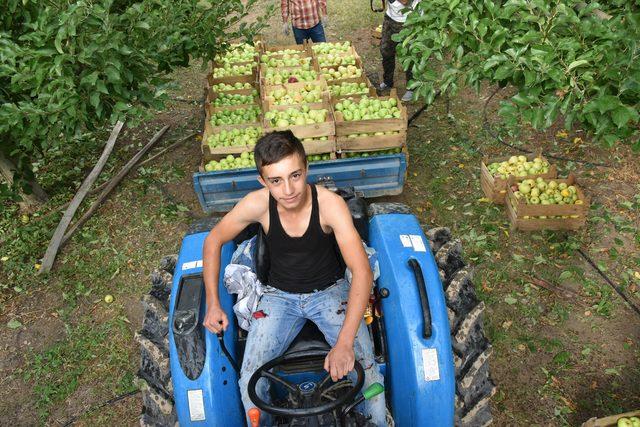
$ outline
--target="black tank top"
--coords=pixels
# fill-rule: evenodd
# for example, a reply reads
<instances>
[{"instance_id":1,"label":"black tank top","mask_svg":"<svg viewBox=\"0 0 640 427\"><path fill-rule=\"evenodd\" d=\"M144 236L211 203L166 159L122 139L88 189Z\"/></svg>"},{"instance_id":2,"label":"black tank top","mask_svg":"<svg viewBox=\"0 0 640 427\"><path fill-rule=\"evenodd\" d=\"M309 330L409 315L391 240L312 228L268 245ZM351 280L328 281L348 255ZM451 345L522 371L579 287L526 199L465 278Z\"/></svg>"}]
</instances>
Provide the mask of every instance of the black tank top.
<instances>
[{"instance_id":1,"label":"black tank top","mask_svg":"<svg viewBox=\"0 0 640 427\"><path fill-rule=\"evenodd\" d=\"M295 293L307 293L327 288L339 279L344 276L344 269L337 255L337 244L333 233L328 234L323 231L320 224L316 185L311 185L312 207L311 215L307 229L301 237L290 237L283 228L278 213L276 200L269 194L269 230L266 236L266 241L270 255L270 269L268 277L268 284L286 292Z\"/></svg>"}]
</instances>

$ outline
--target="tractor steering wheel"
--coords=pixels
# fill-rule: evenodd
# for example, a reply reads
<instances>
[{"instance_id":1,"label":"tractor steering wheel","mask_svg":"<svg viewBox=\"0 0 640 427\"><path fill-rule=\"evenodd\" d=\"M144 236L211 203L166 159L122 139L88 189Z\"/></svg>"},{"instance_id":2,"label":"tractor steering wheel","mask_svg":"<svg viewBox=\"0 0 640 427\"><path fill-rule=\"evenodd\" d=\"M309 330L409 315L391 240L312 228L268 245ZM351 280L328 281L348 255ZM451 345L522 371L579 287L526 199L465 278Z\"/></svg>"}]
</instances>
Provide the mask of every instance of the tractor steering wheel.
<instances>
[{"instance_id":1,"label":"tractor steering wheel","mask_svg":"<svg viewBox=\"0 0 640 427\"><path fill-rule=\"evenodd\" d=\"M356 383L344 394L333 401L326 403L320 403L320 397L330 382L331 377L328 373L320 382L309 390L303 388L304 383L296 385L269 371L275 367L287 363L305 362L317 360L322 362L329 352L325 350L305 350L281 356L273 359L257 369L251 377L248 384L248 393L251 400L258 408L271 414L289 418L311 416L318 415L332 411L352 401L364 384L364 369L356 359L354 366L357 376ZM262 377L282 385L297 397L298 402L304 401L306 407L300 408L286 408L269 404L257 396L256 389L257 382Z\"/></svg>"}]
</instances>

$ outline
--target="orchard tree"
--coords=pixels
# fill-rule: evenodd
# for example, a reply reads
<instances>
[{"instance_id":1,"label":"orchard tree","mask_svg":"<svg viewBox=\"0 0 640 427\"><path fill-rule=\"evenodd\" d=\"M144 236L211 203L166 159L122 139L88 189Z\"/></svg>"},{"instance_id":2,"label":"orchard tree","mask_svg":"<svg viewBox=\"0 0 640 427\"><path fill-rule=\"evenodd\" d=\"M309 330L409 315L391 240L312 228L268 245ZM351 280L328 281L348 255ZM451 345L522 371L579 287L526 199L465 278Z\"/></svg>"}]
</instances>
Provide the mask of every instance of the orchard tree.
<instances>
[{"instance_id":1,"label":"orchard tree","mask_svg":"<svg viewBox=\"0 0 640 427\"><path fill-rule=\"evenodd\" d=\"M549 128L558 118L563 118L565 127L570 130L576 122L597 139L610 147L620 140L632 144L635 149L640 149L638 120L640 108L640 0L614 0L603 3L592 2L588 5L580 0L430 0L421 2L414 13L410 14L403 29L398 36L398 52L404 67L412 66L415 80L410 85L420 98L432 103L437 91L454 92L463 84L479 90L482 82L515 87L518 91L510 99L501 103L500 114L507 123L514 125L522 119L537 129ZM432 58L442 65L434 69Z\"/></svg>"},{"instance_id":2,"label":"orchard tree","mask_svg":"<svg viewBox=\"0 0 640 427\"><path fill-rule=\"evenodd\" d=\"M169 73L195 59L209 60L229 47L230 40L250 40L263 26L273 7L260 13L261 18L251 23L243 22L257 0L143 0L137 1L115 0L83 0L70 2L66 0L0 0L1 11L0 20L0 169L5 181L0 183L0 196L13 197L21 190L26 201L35 202L44 198L45 194L35 181L31 166L34 158L57 145L74 143L74 136L112 124L126 116L140 118L149 107L160 109L166 96L163 90Z\"/></svg>"}]
</instances>

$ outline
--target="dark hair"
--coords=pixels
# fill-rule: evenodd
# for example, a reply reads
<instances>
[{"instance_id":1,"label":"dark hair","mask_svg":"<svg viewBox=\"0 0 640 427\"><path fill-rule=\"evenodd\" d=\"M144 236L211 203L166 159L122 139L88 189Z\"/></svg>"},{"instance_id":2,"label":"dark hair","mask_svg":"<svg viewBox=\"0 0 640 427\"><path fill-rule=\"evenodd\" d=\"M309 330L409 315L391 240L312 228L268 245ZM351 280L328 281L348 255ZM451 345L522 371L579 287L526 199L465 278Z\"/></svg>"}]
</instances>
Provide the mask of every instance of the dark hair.
<instances>
[{"instance_id":1,"label":"dark hair","mask_svg":"<svg viewBox=\"0 0 640 427\"><path fill-rule=\"evenodd\" d=\"M263 135L257 142L254 149L254 158L259 175L261 172L261 168L278 162L284 158L297 153L303 160L305 167L307 164L307 160L305 151L301 141L289 130L284 131L276 131Z\"/></svg>"}]
</instances>

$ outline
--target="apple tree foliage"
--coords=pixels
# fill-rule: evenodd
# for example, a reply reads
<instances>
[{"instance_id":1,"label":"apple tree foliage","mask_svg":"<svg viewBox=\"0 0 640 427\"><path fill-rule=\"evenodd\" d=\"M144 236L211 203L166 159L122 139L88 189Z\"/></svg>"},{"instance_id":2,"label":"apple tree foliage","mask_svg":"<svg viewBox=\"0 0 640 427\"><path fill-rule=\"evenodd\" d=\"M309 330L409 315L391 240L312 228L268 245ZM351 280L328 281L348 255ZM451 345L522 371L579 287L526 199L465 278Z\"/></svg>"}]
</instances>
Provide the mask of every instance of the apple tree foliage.
<instances>
[{"instance_id":1,"label":"apple tree foliage","mask_svg":"<svg viewBox=\"0 0 640 427\"><path fill-rule=\"evenodd\" d=\"M639 150L640 74L640 0L613 0L601 3L572 0L429 0L420 2L415 11L408 16L405 26L399 35L398 55L404 67L412 66L414 73L413 87L418 97L432 103L438 90L453 93L461 86L466 85L479 90L482 83L512 85L518 92L501 104L499 112L505 122L514 126L521 118L537 129L546 129L561 117L568 130L575 124L591 132L595 139L609 146L623 140ZM440 62L435 69L432 58Z\"/></svg>"},{"instance_id":2,"label":"apple tree foliage","mask_svg":"<svg viewBox=\"0 0 640 427\"><path fill-rule=\"evenodd\" d=\"M229 47L229 41L249 39L264 26L264 20L272 11L272 7L260 13L261 18L251 23L243 22L257 0L137 0L83 0L70 2L66 0L0 0L0 155L12 162L16 169L16 185L24 187L32 175L30 165L34 158L60 144L77 143L73 136L112 124L125 117L142 118L149 107L160 108L167 97L164 93L169 73L195 59L209 60ZM0 193L15 195L17 188L10 188L0 180Z\"/></svg>"}]
</instances>

